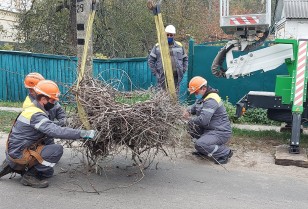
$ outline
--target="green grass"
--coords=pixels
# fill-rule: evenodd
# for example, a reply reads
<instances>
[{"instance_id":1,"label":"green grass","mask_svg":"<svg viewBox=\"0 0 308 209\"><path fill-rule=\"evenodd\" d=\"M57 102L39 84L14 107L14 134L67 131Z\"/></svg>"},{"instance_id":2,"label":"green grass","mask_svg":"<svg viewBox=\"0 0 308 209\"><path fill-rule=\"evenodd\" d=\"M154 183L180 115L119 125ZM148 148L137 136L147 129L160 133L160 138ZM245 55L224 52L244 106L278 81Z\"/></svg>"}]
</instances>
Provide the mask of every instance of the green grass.
<instances>
[{"instance_id":1,"label":"green grass","mask_svg":"<svg viewBox=\"0 0 308 209\"><path fill-rule=\"evenodd\" d=\"M115 98L115 101L119 103L131 105L135 104L139 102L143 102L150 99L150 95L149 94L135 95L133 94L129 96L119 96Z\"/></svg>"},{"instance_id":2,"label":"green grass","mask_svg":"<svg viewBox=\"0 0 308 209\"><path fill-rule=\"evenodd\" d=\"M0 110L0 132L4 132L8 133L10 131L14 121L15 121L16 118L19 113L15 112L3 111Z\"/></svg>"},{"instance_id":3,"label":"green grass","mask_svg":"<svg viewBox=\"0 0 308 209\"><path fill-rule=\"evenodd\" d=\"M233 128L233 135L241 137L242 136L256 138L276 138L278 136L283 139L285 139L291 134L287 133L282 133L270 130L263 131L259 131L247 130L243 129Z\"/></svg>"},{"instance_id":4,"label":"green grass","mask_svg":"<svg viewBox=\"0 0 308 209\"><path fill-rule=\"evenodd\" d=\"M21 102L16 102L4 101L0 101L0 107L14 107L21 108L23 103Z\"/></svg>"},{"instance_id":5,"label":"green grass","mask_svg":"<svg viewBox=\"0 0 308 209\"><path fill-rule=\"evenodd\" d=\"M274 140L279 142L288 144L291 137L291 133L289 132L277 132L272 130L262 131L245 130L236 128L233 128L233 137L241 137L248 138L252 140L264 140L262 141L270 140ZM308 135L301 134L300 141L301 145L305 145L307 148L308 144Z\"/></svg>"},{"instance_id":6,"label":"green grass","mask_svg":"<svg viewBox=\"0 0 308 209\"><path fill-rule=\"evenodd\" d=\"M253 124L272 125L280 125L280 123L276 121L271 120L267 118L267 110L259 108L248 109L242 117L238 118L235 117L236 109L236 107L228 101L228 97L227 97L225 102L224 100L224 105L227 111L229 118L233 123L242 124Z\"/></svg>"}]
</instances>

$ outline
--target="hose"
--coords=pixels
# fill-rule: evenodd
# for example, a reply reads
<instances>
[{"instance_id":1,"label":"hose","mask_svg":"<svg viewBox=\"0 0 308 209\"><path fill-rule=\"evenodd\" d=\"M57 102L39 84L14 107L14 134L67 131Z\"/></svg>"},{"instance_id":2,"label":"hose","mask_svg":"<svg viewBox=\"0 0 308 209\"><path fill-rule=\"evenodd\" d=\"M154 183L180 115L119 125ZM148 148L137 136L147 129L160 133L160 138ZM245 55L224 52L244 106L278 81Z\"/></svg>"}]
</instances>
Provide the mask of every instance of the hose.
<instances>
[{"instance_id":1,"label":"hose","mask_svg":"<svg viewBox=\"0 0 308 209\"><path fill-rule=\"evenodd\" d=\"M243 50L244 52L251 51L262 45L263 45L264 41L265 41L269 34L269 30L264 32L262 37L260 37L260 39L254 43L250 45L249 45Z\"/></svg>"},{"instance_id":2,"label":"hose","mask_svg":"<svg viewBox=\"0 0 308 209\"><path fill-rule=\"evenodd\" d=\"M211 67L212 73L215 76L219 78L223 77L224 78L226 77L225 72L226 72L226 68L225 70L222 65L225 59L226 59L226 55L234 46L234 44L232 44L228 46L224 46L223 49L222 47L216 56L213 62Z\"/></svg>"},{"instance_id":3,"label":"hose","mask_svg":"<svg viewBox=\"0 0 308 209\"><path fill-rule=\"evenodd\" d=\"M226 54L236 45L232 44L231 45L227 45L222 48L221 49L216 56L212 64L211 69L213 75L219 78L224 78L226 77L225 72L228 70L223 68L223 63L226 58ZM251 51L262 45L268 36L269 35L269 31L265 31L263 35L259 40L252 44L248 46L243 50L244 52Z\"/></svg>"}]
</instances>

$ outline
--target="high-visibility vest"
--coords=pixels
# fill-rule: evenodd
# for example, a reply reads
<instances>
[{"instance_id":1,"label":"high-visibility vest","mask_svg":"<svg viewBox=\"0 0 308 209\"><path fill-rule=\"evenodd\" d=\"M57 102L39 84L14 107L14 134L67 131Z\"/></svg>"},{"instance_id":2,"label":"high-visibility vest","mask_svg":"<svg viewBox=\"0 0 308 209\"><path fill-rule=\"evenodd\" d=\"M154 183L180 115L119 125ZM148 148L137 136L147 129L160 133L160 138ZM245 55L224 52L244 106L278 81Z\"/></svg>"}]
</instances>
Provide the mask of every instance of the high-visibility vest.
<instances>
[{"instance_id":1,"label":"high-visibility vest","mask_svg":"<svg viewBox=\"0 0 308 209\"><path fill-rule=\"evenodd\" d=\"M41 144L41 140L40 139L37 143L33 144L30 148L24 149L23 153L22 158L15 159L9 156L9 154L8 153L9 160L20 166L15 170L23 170L26 168L28 169L32 167L38 163L43 164L44 160L41 156L41 152L44 147L45 146ZM31 106L24 109L23 112L18 115L13 125L14 126L17 120L30 124L30 121L33 114L40 112L44 113L44 111L39 108L34 106ZM12 131L12 128L10 134L9 132L6 148L7 154L8 152L8 148L10 135ZM29 97L30 102L32 103L30 99Z\"/></svg>"},{"instance_id":2,"label":"high-visibility vest","mask_svg":"<svg viewBox=\"0 0 308 209\"><path fill-rule=\"evenodd\" d=\"M205 102L207 99L213 99L219 104L223 103L222 102L222 99L220 97L217 93L209 93L204 99Z\"/></svg>"},{"instance_id":3,"label":"high-visibility vest","mask_svg":"<svg viewBox=\"0 0 308 209\"><path fill-rule=\"evenodd\" d=\"M29 94L25 99L23 103L23 107L22 105L23 110L24 110L29 107L34 107L35 106L31 100L29 96Z\"/></svg>"}]
</instances>

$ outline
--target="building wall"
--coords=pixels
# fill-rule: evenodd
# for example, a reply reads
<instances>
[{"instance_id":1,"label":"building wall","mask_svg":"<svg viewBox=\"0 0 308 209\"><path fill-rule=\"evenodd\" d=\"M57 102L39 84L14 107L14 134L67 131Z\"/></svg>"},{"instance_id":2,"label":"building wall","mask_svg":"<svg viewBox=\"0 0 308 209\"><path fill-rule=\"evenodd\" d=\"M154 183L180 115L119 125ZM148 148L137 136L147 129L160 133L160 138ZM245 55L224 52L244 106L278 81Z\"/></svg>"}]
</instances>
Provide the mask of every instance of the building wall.
<instances>
[{"instance_id":1,"label":"building wall","mask_svg":"<svg viewBox=\"0 0 308 209\"><path fill-rule=\"evenodd\" d=\"M0 9L0 42L16 42L16 39L15 41L17 31L14 29L14 25L18 24L17 23L18 17L18 13L10 11L5 11L7 10Z\"/></svg>"},{"instance_id":2,"label":"building wall","mask_svg":"<svg viewBox=\"0 0 308 209\"><path fill-rule=\"evenodd\" d=\"M296 19L293 20L287 19L287 21L283 21L282 24L281 22L277 28L278 29L276 33L276 38L287 39L289 39L308 38L308 20L304 20Z\"/></svg>"}]
</instances>

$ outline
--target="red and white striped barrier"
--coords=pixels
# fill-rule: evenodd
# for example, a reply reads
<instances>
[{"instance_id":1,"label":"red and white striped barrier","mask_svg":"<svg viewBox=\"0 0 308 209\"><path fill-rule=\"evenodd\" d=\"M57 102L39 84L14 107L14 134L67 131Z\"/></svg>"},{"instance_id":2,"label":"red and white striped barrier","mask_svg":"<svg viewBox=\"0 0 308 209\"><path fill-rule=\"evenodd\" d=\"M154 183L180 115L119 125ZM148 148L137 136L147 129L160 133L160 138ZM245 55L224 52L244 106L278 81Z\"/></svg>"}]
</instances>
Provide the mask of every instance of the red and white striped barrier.
<instances>
[{"instance_id":1,"label":"red and white striped barrier","mask_svg":"<svg viewBox=\"0 0 308 209\"><path fill-rule=\"evenodd\" d=\"M294 105L298 106L302 106L303 104L304 85L305 83L305 74L307 58L307 42L306 40L304 41L299 41L298 56L297 64L296 79L295 94L294 101Z\"/></svg>"},{"instance_id":2,"label":"red and white striped barrier","mask_svg":"<svg viewBox=\"0 0 308 209\"><path fill-rule=\"evenodd\" d=\"M259 22L259 21L258 17L254 16L244 16L240 17L230 18L230 25L245 25L258 24Z\"/></svg>"}]
</instances>

